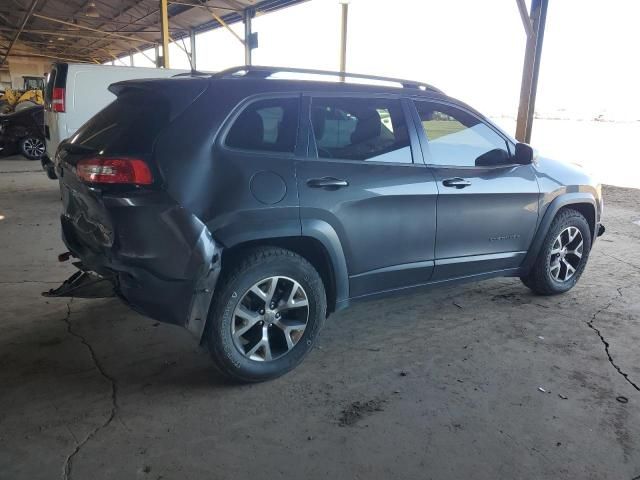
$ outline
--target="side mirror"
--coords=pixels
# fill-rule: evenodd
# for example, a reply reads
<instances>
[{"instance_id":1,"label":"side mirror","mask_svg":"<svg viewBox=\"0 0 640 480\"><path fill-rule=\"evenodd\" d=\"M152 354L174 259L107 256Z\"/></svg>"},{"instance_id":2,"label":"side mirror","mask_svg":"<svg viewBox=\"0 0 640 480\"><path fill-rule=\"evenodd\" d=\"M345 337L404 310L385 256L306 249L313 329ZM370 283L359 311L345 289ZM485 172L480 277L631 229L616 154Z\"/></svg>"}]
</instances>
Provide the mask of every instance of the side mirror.
<instances>
[{"instance_id":1,"label":"side mirror","mask_svg":"<svg viewBox=\"0 0 640 480\"><path fill-rule=\"evenodd\" d=\"M476 158L475 163L476 166L494 166L505 165L509 164L511 159L509 153L503 149L493 149L480 156Z\"/></svg>"},{"instance_id":2,"label":"side mirror","mask_svg":"<svg viewBox=\"0 0 640 480\"><path fill-rule=\"evenodd\" d=\"M515 147L515 152L514 159L517 164L527 165L532 163L535 155L534 150L530 145L523 143L517 143Z\"/></svg>"}]
</instances>

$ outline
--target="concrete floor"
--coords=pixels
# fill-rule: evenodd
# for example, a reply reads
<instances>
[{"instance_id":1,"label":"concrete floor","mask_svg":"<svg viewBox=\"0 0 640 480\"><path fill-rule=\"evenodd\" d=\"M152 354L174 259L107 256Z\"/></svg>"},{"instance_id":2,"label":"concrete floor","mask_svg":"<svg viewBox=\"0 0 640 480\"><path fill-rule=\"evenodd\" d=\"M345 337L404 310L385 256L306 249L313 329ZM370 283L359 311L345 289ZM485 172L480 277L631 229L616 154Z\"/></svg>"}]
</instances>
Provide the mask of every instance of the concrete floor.
<instances>
[{"instance_id":1,"label":"concrete floor","mask_svg":"<svg viewBox=\"0 0 640 480\"><path fill-rule=\"evenodd\" d=\"M315 350L297 370L273 382L249 386L226 385L215 373L206 353L200 352L186 331L157 323L130 311L117 300L86 300L44 299L39 293L63 281L73 268L57 262L56 254L65 250L59 238L57 183L47 180L35 162L0 160L0 401L0 479L226 479L230 478L387 479L498 479L630 479L640 473L640 247L640 191L606 188L606 235L596 243L590 263L579 285L566 295L551 298L535 297L516 279L502 279L359 305L330 318Z\"/></svg>"}]
</instances>

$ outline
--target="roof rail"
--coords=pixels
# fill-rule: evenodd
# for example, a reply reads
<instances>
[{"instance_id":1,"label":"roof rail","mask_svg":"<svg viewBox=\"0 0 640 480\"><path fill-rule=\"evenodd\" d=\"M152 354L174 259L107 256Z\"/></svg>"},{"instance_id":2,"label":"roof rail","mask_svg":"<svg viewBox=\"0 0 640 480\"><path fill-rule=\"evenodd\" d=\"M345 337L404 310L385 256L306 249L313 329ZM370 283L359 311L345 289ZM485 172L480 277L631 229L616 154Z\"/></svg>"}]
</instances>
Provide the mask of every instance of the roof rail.
<instances>
[{"instance_id":1,"label":"roof rail","mask_svg":"<svg viewBox=\"0 0 640 480\"><path fill-rule=\"evenodd\" d=\"M211 76L215 78L227 78L241 74L245 78L267 78L272 75L280 72L331 76L398 83L404 88L426 90L443 93L441 90L429 84L425 83L402 79L362 74L348 73L333 71L283 67L254 66L244 65L223 70Z\"/></svg>"}]
</instances>

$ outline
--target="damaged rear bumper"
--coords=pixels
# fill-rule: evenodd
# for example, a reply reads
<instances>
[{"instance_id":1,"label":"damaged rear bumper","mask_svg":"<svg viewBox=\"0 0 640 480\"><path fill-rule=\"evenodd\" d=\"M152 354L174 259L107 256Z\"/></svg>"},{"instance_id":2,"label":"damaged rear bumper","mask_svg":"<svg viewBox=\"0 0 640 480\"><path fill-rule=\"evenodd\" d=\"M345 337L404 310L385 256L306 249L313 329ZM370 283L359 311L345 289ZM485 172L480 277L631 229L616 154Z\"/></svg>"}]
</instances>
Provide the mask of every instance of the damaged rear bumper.
<instances>
[{"instance_id":1,"label":"damaged rear bumper","mask_svg":"<svg viewBox=\"0 0 640 480\"><path fill-rule=\"evenodd\" d=\"M215 242L206 226L195 216L168 199L165 194L101 197L101 208L97 215L88 208L67 208L61 217L63 240L72 255L80 259L75 265L85 273L69 280L58 289L46 293L50 296L71 296L94 298L107 296L104 283L111 284L113 292L121 298L134 310L159 321L183 326L199 339L203 333L213 292L221 269L221 246Z\"/></svg>"}]
</instances>

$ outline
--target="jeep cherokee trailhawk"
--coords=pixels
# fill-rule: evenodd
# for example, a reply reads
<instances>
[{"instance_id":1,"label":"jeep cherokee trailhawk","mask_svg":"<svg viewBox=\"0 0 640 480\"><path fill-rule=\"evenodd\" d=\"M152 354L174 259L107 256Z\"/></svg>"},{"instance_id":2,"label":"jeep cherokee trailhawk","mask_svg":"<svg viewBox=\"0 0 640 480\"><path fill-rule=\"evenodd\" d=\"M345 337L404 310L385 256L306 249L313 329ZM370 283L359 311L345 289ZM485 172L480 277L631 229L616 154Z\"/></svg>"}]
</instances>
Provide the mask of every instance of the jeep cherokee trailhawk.
<instances>
[{"instance_id":1,"label":"jeep cherokee trailhawk","mask_svg":"<svg viewBox=\"0 0 640 480\"><path fill-rule=\"evenodd\" d=\"M185 327L208 348L218 369L234 379L252 382L276 377L295 367L310 350L327 315L360 300L435 286L499 276L517 276L534 292L545 295L564 293L575 285L584 270L594 239L603 231L601 187L577 167L536 156L530 146L516 142L480 113L429 85L412 81L330 72L243 66L211 75L197 74L175 78L125 81L109 87L118 98L92 118L58 149L55 160L63 200L62 232L69 251L60 258L77 257L80 271L48 295L96 297L115 293L132 308L152 318Z\"/></svg>"}]
</instances>

